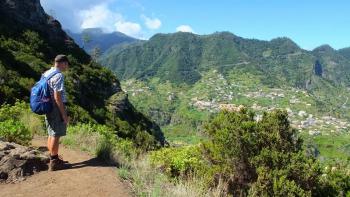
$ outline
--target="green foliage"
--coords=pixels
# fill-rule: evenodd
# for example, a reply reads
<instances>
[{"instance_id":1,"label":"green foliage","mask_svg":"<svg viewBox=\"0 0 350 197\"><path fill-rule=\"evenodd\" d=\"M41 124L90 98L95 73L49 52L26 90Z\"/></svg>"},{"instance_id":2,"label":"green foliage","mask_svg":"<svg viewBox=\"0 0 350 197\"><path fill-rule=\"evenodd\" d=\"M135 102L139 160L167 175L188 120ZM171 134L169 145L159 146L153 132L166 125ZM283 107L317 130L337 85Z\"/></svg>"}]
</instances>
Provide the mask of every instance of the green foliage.
<instances>
[{"instance_id":1,"label":"green foliage","mask_svg":"<svg viewBox=\"0 0 350 197\"><path fill-rule=\"evenodd\" d=\"M6 141L13 142L24 145L28 145L30 141L32 138L32 136L29 130L25 127L23 123L16 121L9 119L11 120L7 120L0 122L0 138L1 138Z\"/></svg>"},{"instance_id":2,"label":"green foliage","mask_svg":"<svg viewBox=\"0 0 350 197\"><path fill-rule=\"evenodd\" d=\"M109 70L101 66L94 61L90 61L90 57L70 39L66 35L59 27L53 29L53 25L46 25L45 22L36 24L32 27L24 25L20 19L18 22L16 17L12 16L9 20L3 21L0 25L4 31L0 38L0 104L6 103L13 104L19 99L25 102L29 100L30 90L36 81L38 81L42 73L49 68L57 54L67 54L70 60L70 65L68 71L64 73L68 100L68 112L72 119L71 123L75 124L79 122L104 124L115 120L109 120L106 102L113 94L121 92L120 84L115 75ZM141 127L143 132L153 135L156 127L155 124L148 120L135 110L127 108L118 115L112 118L118 119L123 114L130 114L131 118L125 120L130 122L132 129L127 130L129 133L136 132L136 128ZM149 139L144 136L134 133L133 140L137 135L140 140ZM12 25L4 25L3 23L16 24L16 26ZM39 30L45 29L44 33ZM32 125L28 127L35 129ZM46 16L42 12L40 15ZM112 124L108 126L114 127ZM6 14L6 12L0 14Z\"/></svg>"},{"instance_id":3,"label":"green foliage","mask_svg":"<svg viewBox=\"0 0 350 197\"><path fill-rule=\"evenodd\" d=\"M28 104L24 102L17 101L14 105L4 104L0 107L0 122L7 121L11 120L21 125L23 125L30 134L30 136L37 134L41 135L45 132L44 129L44 121L43 117L41 117L31 112L29 108L29 104Z\"/></svg>"},{"instance_id":4,"label":"green foliage","mask_svg":"<svg viewBox=\"0 0 350 197\"><path fill-rule=\"evenodd\" d=\"M63 139L63 143L70 146L78 148L96 155L100 159L107 161L113 160L113 155L117 153L120 156L127 160L136 157L143 150L138 149L134 141L126 139L119 138L115 133L113 129L105 125L93 124L84 124L80 123L73 126L69 126L67 132L67 136Z\"/></svg>"},{"instance_id":5,"label":"green foliage","mask_svg":"<svg viewBox=\"0 0 350 197\"><path fill-rule=\"evenodd\" d=\"M326 167L325 174L322 175L323 181L329 185L328 187L333 188L336 192L336 194L332 193L332 190L330 189L327 190L329 196L333 195L344 196L349 196L350 194L350 170L349 166L346 166L339 165L335 166L331 167L333 168Z\"/></svg>"},{"instance_id":6,"label":"green foliage","mask_svg":"<svg viewBox=\"0 0 350 197\"><path fill-rule=\"evenodd\" d=\"M301 147L302 141L297 135L296 130L290 127L287 113L282 111L276 111L269 113L265 113L261 121L257 122L253 119L255 114L245 109L238 113L225 111L221 113L210 122L206 127L206 131L211 141L204 143L204 149L208 160L219 170L215 173L227 181L229 192L234 195L244 195L259 196L263 195L276 196L283 196L287 195L296 196L306 196L319 193L321 170L315 159L306 157Z\"/></svg>"},{"instance_id":7,"label":"green foliage","mask_svg":"<svg viewBox=\"0 0 350 197\"><path fill-rule=\"evenodd\" d=\"M102 130L100 125L84 124L78 124L73 126L69 126L67 129L67 136L66 136L62 139L62 143L66 145L68 145L72 147L79 148L84 151L86 151L93 154L95 153L100 140L102 139L102 136L95 130Z\"/></svg>"},{"instance_id":8,"label":"green foliage","mask_svg":"<svg viewBox=\"0 0 350 197\"><path fill-rule=\"evenodd\" d=\"M95 153L97 157L98 158L104 161L109 161L113 152L113 145L110 140L105 137L101 137L103 138L100 140L96 149L96 153Z\"/></svg>"},{"instance_id":9,"label":"green foliage","mask_svg":"<svg viewBox=\"0 0 350 197\"><path fill-rule=\"evenodd\" d=\"M163 170L167 174L172 177L186 177L201 172L205 167L205 163L201 155L201 150L199 146L183 146L185 147L173 148L164 148L158 151L155 151L150 154L150 158L151 164Z\"/></svg>"}]
</instances>

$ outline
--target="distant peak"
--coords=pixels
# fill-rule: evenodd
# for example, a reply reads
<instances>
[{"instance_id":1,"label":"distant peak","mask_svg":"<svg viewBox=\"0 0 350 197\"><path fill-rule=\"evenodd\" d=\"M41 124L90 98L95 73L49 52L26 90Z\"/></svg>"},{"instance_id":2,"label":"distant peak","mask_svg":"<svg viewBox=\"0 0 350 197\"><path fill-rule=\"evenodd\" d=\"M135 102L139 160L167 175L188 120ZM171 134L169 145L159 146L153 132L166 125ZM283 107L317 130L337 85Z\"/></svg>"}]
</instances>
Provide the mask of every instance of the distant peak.
<instances>
[{"instance_id":1,"label":"distant peak","mask_svg":"<svg viewBox=\"0 0 350 197\"><path fill-rule=\"evenodd\" d=\"M287 37L278 37L273 39L272 38L271 42L278 43L289 43L295 45L297 45L294 41Z\"/></svg>"},{"instance_id":2,"label":"distant peak","mask_svg":"<svg viewBox=\"0 0 350 197\"><path fill-rule=\"evenodd\" d=\"M287 37L279 37L274 39L273 39L270 41L272 44L281 46L286 47L297 49L301 49L300 48L294 41Z\"/></svg>"},{"instance_id":3,"label":"distant peak","mask_svg":"<svg viewBox=\"0 0 350 197\"><path fill-rule=\"evenodd\" d=\"M335 49L330 46L331 45L325 44L323 45L322 45L318 47L313 50L315 52L335 52Z\"/></svg>"},{"instance_id":4,"label":"distant peak","mask_svg":"<svg viewBox=\"0 0 350 197\"><path fill-rule=\"evenodd\" d=\"M82 33L97 34L103 34L103 32L102 28L85 28L87 29L83 29L82 32Z\"/></svg>"}]
</instances>

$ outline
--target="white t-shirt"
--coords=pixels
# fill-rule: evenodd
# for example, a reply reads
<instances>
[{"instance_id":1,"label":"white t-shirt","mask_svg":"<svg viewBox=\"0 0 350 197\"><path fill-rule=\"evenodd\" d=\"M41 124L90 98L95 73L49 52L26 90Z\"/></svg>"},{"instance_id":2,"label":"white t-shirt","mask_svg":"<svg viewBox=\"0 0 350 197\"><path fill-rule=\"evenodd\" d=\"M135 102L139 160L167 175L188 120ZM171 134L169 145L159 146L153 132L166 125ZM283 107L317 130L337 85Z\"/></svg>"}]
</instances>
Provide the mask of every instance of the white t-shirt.
<instances>
[{"instance_id":1,"label":"white t-shirt","mask_svg":"<svg viewBox=\"0 0 350 197\"><path fill-rule=\"evenodd\" d=\"M53 97L54 90L61 93L62 101L63 103L67 103L66 93L64 85L64 75L60 72L56 74L49 79L48 82L50 88L50 92ZM44 72L43 76L46 77L48 76L55 71L59 71L59 69L55 67L51 67L51 69L50 69L45 72Z\"/></svg>"}]
</instances>

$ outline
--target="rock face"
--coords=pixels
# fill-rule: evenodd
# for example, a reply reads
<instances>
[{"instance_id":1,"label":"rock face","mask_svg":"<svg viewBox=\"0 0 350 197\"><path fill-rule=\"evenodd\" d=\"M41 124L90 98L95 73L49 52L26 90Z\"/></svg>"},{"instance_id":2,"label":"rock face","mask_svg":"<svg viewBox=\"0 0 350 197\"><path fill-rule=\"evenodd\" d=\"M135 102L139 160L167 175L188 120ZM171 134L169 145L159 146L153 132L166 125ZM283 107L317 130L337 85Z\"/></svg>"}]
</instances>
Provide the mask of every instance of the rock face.
<instances>
[{"instance_id":1,"label":"rock face","mask_svg":"<svg viewBox=\"0 0 350 197\"><path fill-rule=\"evenodd\" d=\"M25 179L25 177L33 174L40 171L47 170L48 168L47 164L49 160L48 156L41 151L33 148L23 146L13 143L5 142L0 140L0 182L8 183L21 181Z\"/></svg>"}]
</instances>

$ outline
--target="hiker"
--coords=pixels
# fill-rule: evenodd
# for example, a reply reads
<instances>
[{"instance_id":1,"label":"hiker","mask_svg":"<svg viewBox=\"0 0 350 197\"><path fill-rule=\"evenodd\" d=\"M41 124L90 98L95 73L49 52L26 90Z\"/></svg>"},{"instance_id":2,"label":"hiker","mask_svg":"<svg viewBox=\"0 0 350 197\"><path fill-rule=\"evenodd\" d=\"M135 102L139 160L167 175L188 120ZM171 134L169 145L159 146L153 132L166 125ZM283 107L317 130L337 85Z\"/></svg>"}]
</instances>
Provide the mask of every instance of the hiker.
<instances>
[{"instance_id":1,"label":"hiker","mask_svg":"<svg viewBox=\"0 0 350 197\"><path fill-rule=\"evenodd\" d=\"M45 121L48 133L48 139L47 144L50 155L49 171L52 171L62 169L66 166L65 164L66 162L58 155L59 147L59 138L66 135L67 124L69 123L69 119L67 115L66 106L67 101L65 89L64 84L64 76L61 72L68 69L69 63L67 56L63 55L57 55L54 60L54 66L43 74L45 78L46 77L55 72L58 74L55 74L47 81L49 86L50 91L53 102L53 110L45 115Z\"/></svg>"}]
</instances>

